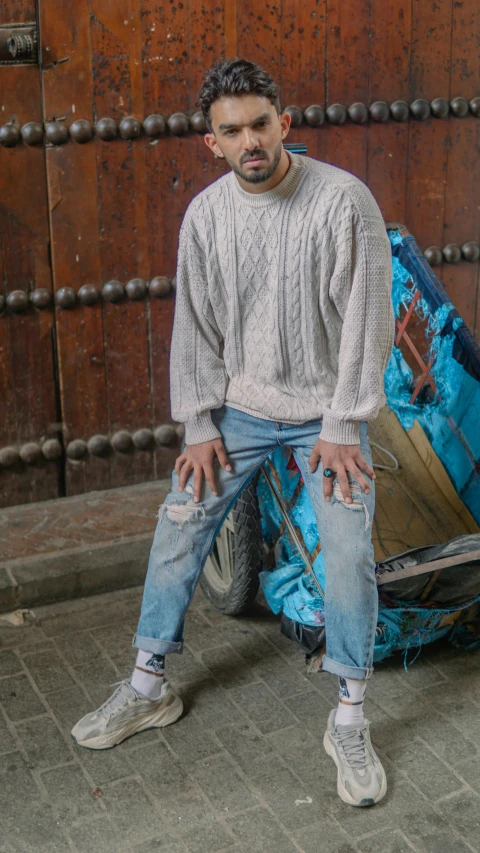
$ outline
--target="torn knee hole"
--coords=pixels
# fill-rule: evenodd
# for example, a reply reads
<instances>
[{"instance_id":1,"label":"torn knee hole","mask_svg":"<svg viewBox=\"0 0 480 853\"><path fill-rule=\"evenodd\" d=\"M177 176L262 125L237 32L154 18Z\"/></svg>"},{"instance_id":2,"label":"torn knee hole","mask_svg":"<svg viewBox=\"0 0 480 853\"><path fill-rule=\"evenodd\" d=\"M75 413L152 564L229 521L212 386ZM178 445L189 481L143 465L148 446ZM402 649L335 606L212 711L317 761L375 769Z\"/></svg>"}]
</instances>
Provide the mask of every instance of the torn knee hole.
<instances>
[{"instance_id":1,"label":"torn knee hole","mask_svg":"<svg viewBox=\"0 0 480 853\"><path fill-rule=\"evenodd\" d=\"M170 520L180 525L188 521L200 520L205 517L205 507L199 506L193 502L179 503L166 503L161 505L158 516L160 520L165 512Z\"/></svg>"},{"instance_id":2,"label":"torn knee hole","mask_svg":"<svg viewBox=\"0 0 480 853\"><path fill-rule=\"evenodd\" d=\"M363 508L364 505L360 497L360 492L351 490L352 504L346 504L341 488L339 484L335 484L333 490L333 494L336 499L343 504L348 507L355 509L359 508Z\"/></svg>"}]
</instances>

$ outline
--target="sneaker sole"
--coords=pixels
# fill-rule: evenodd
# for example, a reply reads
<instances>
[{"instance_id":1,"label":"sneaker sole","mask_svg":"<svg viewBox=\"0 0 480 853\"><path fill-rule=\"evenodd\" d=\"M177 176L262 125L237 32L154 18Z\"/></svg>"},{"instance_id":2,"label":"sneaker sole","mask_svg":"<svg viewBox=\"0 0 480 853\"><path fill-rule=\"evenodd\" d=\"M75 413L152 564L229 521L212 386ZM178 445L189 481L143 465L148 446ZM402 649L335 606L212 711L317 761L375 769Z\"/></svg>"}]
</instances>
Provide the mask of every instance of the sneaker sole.
<instances>
[{"instance_id":1,"label":"sneaker sole","mask_svg":"<svg viewBox=\"0 0 480 853\"><path fill-rule=\"evenodd\" d=\"M100 750L114 747L128 738L137 733L150 728L159 727L164 727L174 723L180 718L183 712L183 703L179 696L174 695L173 700L169 704L167 696L167 704L162 703L162 708L155 712L151 712L144 714L132 719L124 726L106 735L101 735L94 738L83 740L79 740L72 734L73 740L79 745L87 748Z\"/></svg>"},{"instance_id":2,"label":"sneaker sole","mask_svg":"<svg viewBox=\"0 0 480 853\"><path fill-rule=\"evenodd\" d=\"M323 743L325 750L327 754L335 764L337 768L337 793L344 802L355 807L366 807L374 805L378 802L385 796L387 789L387 782L385 774L383 770L383 776L382 785L380 791L376 797L368 797L364 798L359 802L355 801L354 799L345 788L341 780L339 764L335 748L331 742L327 731L324 736Z\"/></svg>"}]
</instances>

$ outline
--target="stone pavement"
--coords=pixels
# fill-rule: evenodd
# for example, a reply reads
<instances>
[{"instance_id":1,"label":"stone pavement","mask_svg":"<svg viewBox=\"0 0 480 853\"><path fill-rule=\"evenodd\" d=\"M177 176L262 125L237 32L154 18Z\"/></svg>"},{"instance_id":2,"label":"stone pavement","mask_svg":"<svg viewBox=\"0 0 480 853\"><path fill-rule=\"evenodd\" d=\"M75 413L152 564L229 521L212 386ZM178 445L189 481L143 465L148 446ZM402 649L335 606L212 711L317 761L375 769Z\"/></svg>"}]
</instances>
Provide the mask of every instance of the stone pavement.
<instances>
[{"instance_id":1,"label":"stone pavement","mask_svg":"<svg viewBox=\"0 0 480 853\"><path fill-rule=\"evenodd\" d=\"M325 672L305 677L302 655L279 632L278 621L260 601L248 617L224 618L197 592L187 619L185 654L167 658L168 675L185 700L188 712L175 726L141 733L111 750L96 753L74 746L68 731L79 717L100 704L111 692L111 685L129 673L135 653L131 646L142 590L138 587L39 608L24 626L15 627L0 618L0 853L204 853L385 853L464 853L480 849L480 653L455 652L444 639L424 649L406 673L401 653L377 665L366 695L366 715L372 722L372 738L386 769L390 788L384 801L370 809L356 809L342 803L336 793L336 770L321 746L328 713L337 701L337 678Z\"/></svg>"}]
</instances>

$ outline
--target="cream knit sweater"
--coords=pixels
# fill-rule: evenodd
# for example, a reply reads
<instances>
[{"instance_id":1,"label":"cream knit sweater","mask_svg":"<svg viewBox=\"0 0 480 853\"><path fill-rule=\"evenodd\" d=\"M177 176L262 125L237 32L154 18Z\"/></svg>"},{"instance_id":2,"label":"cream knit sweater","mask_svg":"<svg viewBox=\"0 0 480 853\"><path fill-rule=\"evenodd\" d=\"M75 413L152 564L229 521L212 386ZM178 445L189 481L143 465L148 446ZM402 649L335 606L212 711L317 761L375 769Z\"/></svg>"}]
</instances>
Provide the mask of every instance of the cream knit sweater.
<instances>
[{"instance_id":1,"label":"cream knit sweater","mask_svg":"<svg viewBox=\"0 0 480 853\"><path fill-rule=\"evenodd\" d=\"M341 444L359 444L359 422L374 418L384 403L383 377L393 344L394 322L391 298L392 271L391 248L380 209L366 184L347 171L302 155L290 154L291 164L286 176L274 189L256 195L243 190L233 172L221 177L192 199L185 215L179 237L176 297L170 356L170 393L172 418L185 424L185 443L195 444L221 436L211 419L210 410L225 404L263 419L297 424L323 416L321 439Z\"/></svg>"}]
</instances>

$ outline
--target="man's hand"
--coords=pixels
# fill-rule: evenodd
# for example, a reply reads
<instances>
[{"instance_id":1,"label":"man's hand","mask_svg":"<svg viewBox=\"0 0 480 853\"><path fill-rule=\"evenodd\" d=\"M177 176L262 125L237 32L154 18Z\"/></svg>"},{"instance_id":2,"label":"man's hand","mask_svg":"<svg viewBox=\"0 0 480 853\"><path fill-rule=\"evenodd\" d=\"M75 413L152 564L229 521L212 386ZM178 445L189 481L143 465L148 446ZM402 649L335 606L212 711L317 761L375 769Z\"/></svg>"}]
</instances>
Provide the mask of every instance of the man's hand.
<instances>
[{"instance_id":1,"label":"man's hand","mask_svg":"<svg viewBox=\"0 0 480 853\"><path fill-rule=\"evenodd\" d=\"M213 463L215 454L218 458L221 466L228 471L232 471L222 439L218 438L213 440L193 445L186 445L184 452L176 459L175 470L179 477L179 491L183 491L191 470L194 470L194 501L198 503L202 491L203 473L213 493L217 496L218 494L215 481Z\"/></svg>"},{"instance_id":2,"label":"man's hand","mask_svg":"<svg viewBox=\"0 0 480 853\"><path fill-rule=\"evenodd\" d=\"M363 471L372 479L377 479L374 471L363 457L359 445L340 445L325 441L320 438L314 446L309 461L312 474L317 468L319 460L321 457L324 469L329 468L334 472L334 476L330 478L323 477L323 489L325 501L330 501L333 490L333 481L337 476L343 497L346 503L352 503L351 495L347 472L350 472L366 493L370 494L370 487L362 472Z\"/></svg>"}]
</instances>

